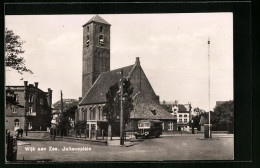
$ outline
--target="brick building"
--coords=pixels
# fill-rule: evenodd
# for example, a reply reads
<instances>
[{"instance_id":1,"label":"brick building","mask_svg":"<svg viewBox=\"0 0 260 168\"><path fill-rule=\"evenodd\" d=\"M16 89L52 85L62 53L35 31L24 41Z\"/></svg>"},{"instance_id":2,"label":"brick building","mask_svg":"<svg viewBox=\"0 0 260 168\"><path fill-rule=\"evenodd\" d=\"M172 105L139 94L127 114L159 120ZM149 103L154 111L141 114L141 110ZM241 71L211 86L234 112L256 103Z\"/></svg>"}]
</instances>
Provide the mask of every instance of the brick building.
<instances>
[{"instance_id":1,"label":"brick building","mask_svg":"<svg viewBox=\"0 0 260 168\"><path fill-rule=\"evenodd\" d=\"M120 81L121 76L119 72L123 71L124 78L129 79L131 82L133 89L133 93L134 109L131 113L128 127L137 128L137 121L143 119L158 119L164 121L164 131L174 131L174 122L176 128L176 118L169 113L159 105L159 96L156 95L142 68L140 62L139 57L136 58L135 64L110 71L110 25L103 19L97 15L85 24L83 26L83 62L82 85L82 99L79 103L79 108L75 115L75 121L83 120L87 122L87 127L91 130L107 130L108 124L106 120L106 117L102 110L106 102L106 94L110 86ZM119 134L119 119L112 127L112 131L115 135Z\"/></svg>"},{"instance_id":2,"label":"brick building","mask_svg":"<svg viewBox=\"0 0 260 168\"><path fill-rule=\"evenodd\" d=\"M11 106L7 106L5 113L5 129L12 131L19 129L37 131L46 131L51 125L51 113L52 95L52 91L49 87L47 93L38 88L38 82L35 82L35 84L30 84L26 81L24 81L24 86L5 86L14 91L15 96L21 107Z\"/></svg>"},{"instance_id":3,"label":"brick building","mask_svg":"<svg viewBox=\"0 0 260 168\"><path fill-rule=\"evenodd\" d=\"M161 105L161 106L171 114L176 117L177 117L177 130L180 131L189 131L190 127L189 126L189 121L190 121L192 116L191 115L191 105L190 103L186 104L178 104L178 101L172 102L165 102L165 101L159 105Z\"/></svg>"}]
</instances>

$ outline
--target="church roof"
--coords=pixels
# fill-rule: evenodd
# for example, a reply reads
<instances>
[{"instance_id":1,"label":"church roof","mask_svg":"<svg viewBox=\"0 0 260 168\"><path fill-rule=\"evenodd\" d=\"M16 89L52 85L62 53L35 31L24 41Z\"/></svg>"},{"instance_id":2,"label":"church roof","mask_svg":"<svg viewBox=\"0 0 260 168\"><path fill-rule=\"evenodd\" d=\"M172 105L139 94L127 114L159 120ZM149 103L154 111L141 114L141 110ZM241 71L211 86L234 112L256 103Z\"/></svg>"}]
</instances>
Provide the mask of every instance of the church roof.
<instances>
[{"instance_id":1,"label":"church roof","mask_svg":"<svg viewBox=\"0 0 260 168\"><path fill-rule=\"evenodd\" d=\"M98 15L95 15L95 16L91 18L88 22L83 25L83 27L92 22L96 22L105 24L110 25L110 24Z\"/></svg>"},{"instance_id":2,"label":"church roof","mask_svg":"<svg viewBox=\"0 0 260 168\"><path fill-rule=\"evenodd\" d=\"M79 104L80 105L92 104L105 103L106 101L106 94L109 89L109 87L113 85L119 81L121 76L120 73L122 69L123 71L123 76L126 77L130 75L132 71L132 69L136 66L134 65L136 64L132 65L121 68L114 70L101 73L100 75L87 93Z\"/></svg>"},{"instance_id":3,"label":"church roof","mask_svg":"<svg viewBox=\"0 0 260 168\"><path fill-rule=\"evenodd\" d=\"M133 98L134 110L131 112L130 117L130 118L135 119L177 119L177 117L175 117L158 104L151 100L147 98L146 97L144 93L140 92Z\"/></svg>"}]
</instances>

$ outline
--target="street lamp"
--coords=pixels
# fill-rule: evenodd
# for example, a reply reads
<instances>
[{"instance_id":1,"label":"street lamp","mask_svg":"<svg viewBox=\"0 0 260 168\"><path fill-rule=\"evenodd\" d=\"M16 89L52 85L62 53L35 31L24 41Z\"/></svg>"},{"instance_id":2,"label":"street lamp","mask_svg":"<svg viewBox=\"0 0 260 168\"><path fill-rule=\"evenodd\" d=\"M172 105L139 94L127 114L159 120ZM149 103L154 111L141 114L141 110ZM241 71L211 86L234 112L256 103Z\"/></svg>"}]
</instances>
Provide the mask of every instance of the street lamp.
<instances>
[{"instance_id":1,"label":"street lamp","mask_svg":"<svg viewBox=\"0 0 260 168\"><path fill-rule=\"evenodd\" d=\"M121 74L120 81L120 145L124 145L124 127L123 129L124 126L123 118L124 120L123 115L124 117L123 110L123 68L120 73Z\"/></svg>"}]
</instances>

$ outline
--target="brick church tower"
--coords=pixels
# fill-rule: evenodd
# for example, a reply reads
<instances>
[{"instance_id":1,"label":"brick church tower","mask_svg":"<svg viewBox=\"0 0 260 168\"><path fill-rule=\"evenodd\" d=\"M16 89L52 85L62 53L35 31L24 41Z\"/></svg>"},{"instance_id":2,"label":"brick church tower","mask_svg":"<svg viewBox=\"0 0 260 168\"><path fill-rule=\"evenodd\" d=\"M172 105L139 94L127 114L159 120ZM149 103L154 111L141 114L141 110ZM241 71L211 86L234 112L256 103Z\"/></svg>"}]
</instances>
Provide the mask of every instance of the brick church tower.
<instances>
[{"instance_id":1,"label":"brick church tower","mask_svg":"<svg viewBox=\"0 0 260 168\"><path fill-rule=\"evenodd\" d=\"M110 27L111 25L102 18L100 16L96 15L85 24L83 26L83 58L82 81L82 97L86 96L85 95L102 72L110 71Z\"/></svg>"}]
</instances>

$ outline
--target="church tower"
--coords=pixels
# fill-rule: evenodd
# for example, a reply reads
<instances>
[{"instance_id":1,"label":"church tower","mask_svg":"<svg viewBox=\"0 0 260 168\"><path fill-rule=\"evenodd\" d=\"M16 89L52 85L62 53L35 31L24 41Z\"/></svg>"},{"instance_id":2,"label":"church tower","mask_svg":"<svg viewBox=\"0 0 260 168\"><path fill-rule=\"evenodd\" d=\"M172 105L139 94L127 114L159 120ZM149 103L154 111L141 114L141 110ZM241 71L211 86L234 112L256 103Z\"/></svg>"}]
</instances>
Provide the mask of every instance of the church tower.
<instances>
[{"instance_id":1,"label":"church tower","mask_svg":"<svg viewBox=\"0 0 260 168\"><path fill-rule=\"evenodd\" d=\"M101 73L106 71L110 71L110 27L111 25L102 18L100 16L96 15L85 24L83 26L83 58L82 81L82 96L83 98Z\"/></svg>"}]
</instances>

